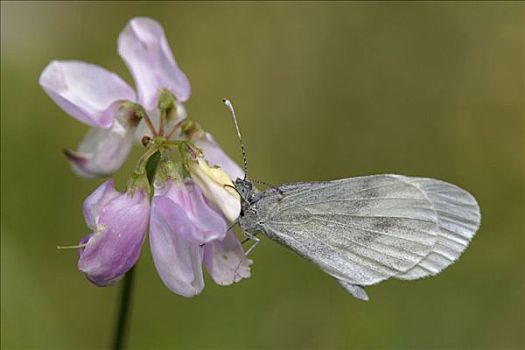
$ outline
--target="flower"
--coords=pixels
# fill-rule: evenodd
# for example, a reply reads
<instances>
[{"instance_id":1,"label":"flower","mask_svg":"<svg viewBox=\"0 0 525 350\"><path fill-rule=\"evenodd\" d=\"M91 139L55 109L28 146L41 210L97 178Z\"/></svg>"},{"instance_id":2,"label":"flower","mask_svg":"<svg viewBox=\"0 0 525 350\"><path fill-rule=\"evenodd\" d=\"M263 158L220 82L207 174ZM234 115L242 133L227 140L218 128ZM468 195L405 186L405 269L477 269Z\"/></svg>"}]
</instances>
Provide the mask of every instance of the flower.
<instances>
[{"instance_id":1,"label":"flower","mask_svg":"<svg viewBox=\"0 0 525 350\"><path fill-rule=\"evenodd\" d=\"M93 231L81 240L81 246L78 267L80 271L84 272L89 280L99 286L106 286L119 280L137 261L144 240L149 218L149 199L147 194L138 187L133 194L116 192L112 180L110 179L97 188L84 202L83 210L86 224Z\"/></svg>"},{"instance_id":2,"label":"flower","mask_svg":"<svg viewBox=\"0 0 525 350\"><path fill-rule=\"evenodd\" d=\"M181 180L170 179L162 186L156 188L152 203L150 221L150 244L155 265L163 282L169 289L178 294L189 297L199 294L204 288L202 265L203 261L212 277L219 285L228 285L250 276L249 263L237 238L233 232L228 230L227 222L220 212L208 203L199 187L191 179Z\"/></svg>"},{"instance_id":3,"label":"flower","mask_svg":"<svg viewBox=\"0 0 525 350\"><path fill-rule=\"evenodd\" d=\"M240 213L241 207L241 200L239 195L235 188L231 179L220 167L210 167L205 159L201 156L197 156L195 160L189 160L189 169L191 177L202 190L206 198L218 208L219 208L227 219L232 222L236 220Z\"/></svg>"},{"instance_id":4,"label":"flower","mask_svg":"<svg viewBox=\"0 0 525 350\"><path fill-rule=\"evenodd\" d=\"M39 81L44 90L60 107L74 118L91 127L76 151L66 149L65 153L75 173L84 177L102 177L117 171L125 161L136 138L147 148L134 169L127 192L121 193L115 190L112 180L108 180L93 192L84 202L84 216L91 233L82 238L79 245L60 248L79 248L78 268L97 286L107 286L119 280L137 262L149 222L150 228L150 244L155 265L164 284L175 293L188 297L199 294L204 289L203 264L217 284L228 285L250 276L250 264L236 235L228 226L228 221L234 221L240 213L240 199L231 180L244 175L236 163L225 154L212 137L191 120L184 120L187 116L183 103L190 97L191 91L188 79L178 66L169 47L162 27L154 20L147 18L133 18L118 37L118 52L133 76L137 93L116 74L96 65L75 61L53 61L42 72ZM150 204L150 183L147 177L153 175L155 192ZM180 157L172 160L173 150L177 150Z\"/></svg>"},{"instance_id":5,"label":"flower","mask_svg":"<svg viewBox=\"0 0 525 350\"><path fill-rule=\"evenodd\" d=\"M162 88L169 91L178 99L176 110L184 110L178 105L188 99L191 91L189 83L185 75L177 66L160 24L150 18L133 18L121 33L118 41L119 53L133 75L138 92L138 96L130 86L114 73L96 65L77 61L52 61L42 72L39 81L45 92L66 112L76 119L92 127L80 145L78 151L67 150L66 154L77 174L86 177L97 177L110 175L124 163L131 149L132 137L128 136L134 132L143 110L150 111L155 108L155 103Z\"/></svg>"}]
</instances>

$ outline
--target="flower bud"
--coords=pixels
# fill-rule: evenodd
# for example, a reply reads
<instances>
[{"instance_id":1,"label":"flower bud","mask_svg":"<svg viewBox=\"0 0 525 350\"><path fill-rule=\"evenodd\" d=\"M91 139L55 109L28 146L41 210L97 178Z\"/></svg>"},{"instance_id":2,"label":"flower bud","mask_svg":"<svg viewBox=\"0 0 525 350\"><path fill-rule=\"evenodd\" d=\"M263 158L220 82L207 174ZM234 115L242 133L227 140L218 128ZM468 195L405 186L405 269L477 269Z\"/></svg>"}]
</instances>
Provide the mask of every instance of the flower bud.
<instances>
[{"instance_id":1,"label":"flower bud","mask_svg":"<svg viewBox=\"0 0 525 350\"><path fill-rule=\"evenodd\" d=\"M94 231L80 241L83 246L80 250L78 265L79 270L85 273L90 281L99 286L105 286L120 280L124 275L137 262L144 239L149 217L149 198L141 189L136 190L133 195L117 192L114 187L112 179L103 184L86 199L83 207L84 215L87 225Z\"/></svg>"},{"instance_id":2,"label":"flower bud","mask_svg":"<svg viewBox=\"0 0 525 350\"><path fill-rule=\"evenodd\" d=\"M229 176L224 171L217 167L210 167L204 158L197 156L196 160L189 160L189 169L191 177L202 190L206 198L218 208L219 208L227 219L232 222L236 220L240 213L241 207L240 197L235 188Z\"/></svg>"}]
</instances>

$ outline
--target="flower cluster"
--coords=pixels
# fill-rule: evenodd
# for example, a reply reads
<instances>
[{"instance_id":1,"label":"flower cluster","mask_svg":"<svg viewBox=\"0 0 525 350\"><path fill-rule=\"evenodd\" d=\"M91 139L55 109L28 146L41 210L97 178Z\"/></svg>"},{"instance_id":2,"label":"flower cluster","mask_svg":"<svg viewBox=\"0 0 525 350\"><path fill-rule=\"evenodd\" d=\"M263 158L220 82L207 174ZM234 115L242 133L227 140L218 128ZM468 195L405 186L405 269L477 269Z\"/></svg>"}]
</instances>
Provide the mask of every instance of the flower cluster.
<instances>
[{"instance_id":1,"label":"flower cluster","mask_svg":"<svg viewBox=\"0 0 525 350\"><path fill-rule=\"evenodd\" d=\"M188 118L183 104L191 95L189 80L177 65L162 28L156 21L148 18L133 18L118 37L118 52L133 76L136 91L117 75L98 66L78 61L53 61L42 72L39 82L47 94L68 114L92 127L76 150L64 150L74 172L83 177L96 178L109 176L119 169L128 156L135 140L139 140L146 148L131 176L125 193L117 192L111 179L107 180L85 200L83 210L86 223L91 232L80 240L78 268L97 286L106 286L119 280L137 261L149 226L149 238L154 263L163 282L173 292L188 297L198 294L204 289L203 263L214 281L221 285L228 285L250 276L250 262L229 223L235 221L240 212L240 197L233 188L232 180L243 176L243 172L235 162L228 157L211 136L196 123Z\"/></svg>"}]
</instances>

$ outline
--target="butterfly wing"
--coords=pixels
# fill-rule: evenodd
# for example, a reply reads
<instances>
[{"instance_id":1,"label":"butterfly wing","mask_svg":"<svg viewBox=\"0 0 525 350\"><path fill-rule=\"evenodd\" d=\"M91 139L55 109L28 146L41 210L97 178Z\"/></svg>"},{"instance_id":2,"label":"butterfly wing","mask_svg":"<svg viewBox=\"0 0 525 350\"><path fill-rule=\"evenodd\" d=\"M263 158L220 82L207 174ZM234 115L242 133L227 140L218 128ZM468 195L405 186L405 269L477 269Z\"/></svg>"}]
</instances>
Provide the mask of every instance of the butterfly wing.
<instances>
[{"instance_id":1,"label":"butterfly wing","mask_svg":"<svg viewBox=\"0 0 525 350\"><path fill-rule=\"evenodd\" d=\"M402 274L395 276L395 278L409 280L435 275L456 261L466 248L479 227L481 218L479 207L474 197L464 190L454 185L438 180L426 178L407 178L406 181L410 182L421 189L433 204L438 218L438 224L439 228L437 241L432 250L426 257L412 268Z\"/></svg>"},{"instance_id":2,"label":"butterfly wing","mask_svg":"<svg viewBox=\"0 0 525 350\"><path fill-rule=\"evenodd\" d=\"M479 226L479 208L471 195L455 186L438 180L405 177L397 175L376 175L316 183L300 183L281 186L284 195L274 194L262 197L257 206L260 225L269 237L285 245L316 264L323 270L338 279L344 287L356 296L363 293L353 287L371 285L391 277L413 279L437 273L454 261L461 254Z\"/></svg>"}]
</instances>

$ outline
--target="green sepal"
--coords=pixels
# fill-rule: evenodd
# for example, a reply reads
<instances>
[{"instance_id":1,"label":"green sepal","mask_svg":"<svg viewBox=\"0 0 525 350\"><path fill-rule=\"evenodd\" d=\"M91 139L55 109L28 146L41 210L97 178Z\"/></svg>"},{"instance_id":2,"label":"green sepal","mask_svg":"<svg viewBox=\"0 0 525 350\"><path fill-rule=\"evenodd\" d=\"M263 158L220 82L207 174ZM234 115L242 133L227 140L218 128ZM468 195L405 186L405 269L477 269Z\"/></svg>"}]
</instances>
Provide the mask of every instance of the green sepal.
<instances>
[{"instance_id":1,"label":"green sepal","mask_svg":"<svg viewBox=\"0 0 525 350\"><path fill-rule=\"evenodd\" d=\"M146 172L149 183L152 183L153 180L161 157L160 152L157 151L157 152L152 155L148 160L146 164Z\"/></svg>"},{"instance_id":2,"label":"green sepal","mask_svg":"<svg viewBox=\"0 0 525 350\"><path fill-rule=\"evenodd\" d=\"M143 118L146 113L142 106L134 102L129 101L125 101L119 105L117 112L117 117L121 120L127 123L129 126L136 127Z\"/></svg>"},{"instance_id":3,"label":"green sepal","mask_svg":"<svg viewBox=\"0 0 525 350\"><path fill-rule=\"evenodd\" d=\"M184 135L189 139L191 139L195 137L201 137L204 135L204 131L198 123L192 120L187 119L185 120L184 120L181 126L181 130Z\"/></svg>"},{"instance_id":4,"label":"green sepal","mask_svg":"<svg viewBox=\"0 0 525 350\"><path fill-rule=\"evenodd\" d=\"M175 103L176 99L170 91L165 89L161 89L159 93L158 102L158 108L161 112L166 110L167 114L175 107Z\"/></svg>"},{"instance_id":5,"label":"green sepal","mask_svg":"<svg viewBox=\"0 0 525 350\"><path fill-rule=\"evenodd\" d=\"M127 190L128 195L133 196L137 190L138 189L142 190L142 191L148 195L152 194L151 193L151 187L146 172L141 173L137 172L133 172L130 179L128 183Z\"/></svg>"}]
</instances>

